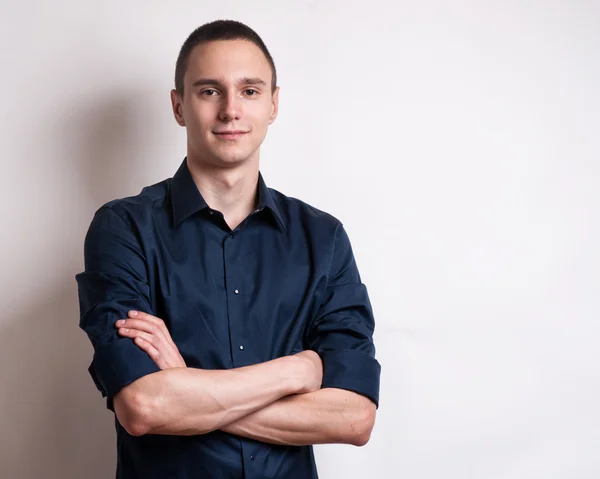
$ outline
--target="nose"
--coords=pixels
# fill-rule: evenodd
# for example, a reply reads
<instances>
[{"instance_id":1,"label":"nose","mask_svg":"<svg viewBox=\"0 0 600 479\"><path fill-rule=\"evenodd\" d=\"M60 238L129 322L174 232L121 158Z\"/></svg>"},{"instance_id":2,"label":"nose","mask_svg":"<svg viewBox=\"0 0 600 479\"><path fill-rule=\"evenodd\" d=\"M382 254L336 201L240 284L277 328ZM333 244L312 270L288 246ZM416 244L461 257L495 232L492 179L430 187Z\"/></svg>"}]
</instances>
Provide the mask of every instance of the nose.
<instances>
[{"instance_id":1,"label":"nose","mask_svg":"<svg viewBox=\"0 0 600 479\"><path fill-rule=\"evenodd\" d=\"M242 114L239 99L236 94L232 92L227 95L223 95L221 105L219 116L221 121L228 122L238 120L240 119Z\"/></svg>"}]
</instances>

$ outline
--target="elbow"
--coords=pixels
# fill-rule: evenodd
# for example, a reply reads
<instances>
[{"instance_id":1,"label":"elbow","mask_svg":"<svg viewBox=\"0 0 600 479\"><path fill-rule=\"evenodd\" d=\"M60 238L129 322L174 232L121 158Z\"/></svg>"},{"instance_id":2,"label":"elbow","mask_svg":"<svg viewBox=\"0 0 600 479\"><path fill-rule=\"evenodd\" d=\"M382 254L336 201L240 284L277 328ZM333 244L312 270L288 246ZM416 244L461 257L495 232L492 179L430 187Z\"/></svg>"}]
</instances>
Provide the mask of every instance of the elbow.
<instances>
[{"instance_id":1,"label":"elbow","mask_svg":"<svg viewBox=\"0 0 600 479\"><path fill-rule=\"evenodd\" d=\"M150 433L152 428L150 420L153 416L151 412L151 405L147 397L141 392L127 386L114 396L114 403L115 413L119 422L126 432L132 436L142 436Z\"/></svg>"},{"instance_id":2,"label":"elbow","mask_svg":"<svg viewBox=\"0 0 600 479\"><path fill-rule=\"evenodd\" d=\"M376 406L369 400L366 401L369 403L357 409L355 416L350 426L346 443L359 447L365 446L369 442L375 422L376 412Z\"/></svg>"}]
</instances>

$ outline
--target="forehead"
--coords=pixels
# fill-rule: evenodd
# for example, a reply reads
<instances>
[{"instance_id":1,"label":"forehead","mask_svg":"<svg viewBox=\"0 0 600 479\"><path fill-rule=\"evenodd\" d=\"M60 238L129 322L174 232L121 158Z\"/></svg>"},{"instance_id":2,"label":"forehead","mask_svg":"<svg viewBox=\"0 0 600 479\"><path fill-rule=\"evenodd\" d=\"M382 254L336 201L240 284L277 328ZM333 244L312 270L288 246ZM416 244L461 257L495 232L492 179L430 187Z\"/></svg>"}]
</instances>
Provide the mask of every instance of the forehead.
<instances>
[{"instance_id":1,"label":"forehead","mask_svg":"<svg viewBox=\"0 0 600 479\"><path fill-rule=\"evenodd\" d=\"M197 46L191 51L184 80L185 83L192 83L200 78L214 78L222 80L234 80L241 77L259 77L269 84L271 77L271 67L265 55L259 47L250 41L242 40L227 40L225 41L213 41L204 43Z\"/></svg>"}]
</instances>

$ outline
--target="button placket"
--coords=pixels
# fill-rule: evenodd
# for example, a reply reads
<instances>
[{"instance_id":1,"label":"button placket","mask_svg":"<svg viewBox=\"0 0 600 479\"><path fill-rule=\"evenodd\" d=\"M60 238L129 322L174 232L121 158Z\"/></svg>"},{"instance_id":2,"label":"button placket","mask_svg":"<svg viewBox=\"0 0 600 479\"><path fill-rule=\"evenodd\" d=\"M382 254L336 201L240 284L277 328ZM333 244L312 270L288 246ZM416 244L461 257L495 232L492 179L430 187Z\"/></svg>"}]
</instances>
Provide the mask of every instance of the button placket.
<instances>
[{"instance_id":1,"label":"button placket","mask_svg":"<svg viewBox=\"0 0 600 479\"><path fill-rule=\"evenodd\" d=\"M242 324L246 314L244 300L242 284L239 283L243 276L235 260L239 255L238 249L243 247L243 242L240 243L236 233L228 232L223 243L225 262L226 260L226 281L228 309L228 315L231 344L233 348L232 354L233 366L235 368L247 365L253 355L248 356L249 352L244 333L244 327Z\"/></svg>"}]
</instances>

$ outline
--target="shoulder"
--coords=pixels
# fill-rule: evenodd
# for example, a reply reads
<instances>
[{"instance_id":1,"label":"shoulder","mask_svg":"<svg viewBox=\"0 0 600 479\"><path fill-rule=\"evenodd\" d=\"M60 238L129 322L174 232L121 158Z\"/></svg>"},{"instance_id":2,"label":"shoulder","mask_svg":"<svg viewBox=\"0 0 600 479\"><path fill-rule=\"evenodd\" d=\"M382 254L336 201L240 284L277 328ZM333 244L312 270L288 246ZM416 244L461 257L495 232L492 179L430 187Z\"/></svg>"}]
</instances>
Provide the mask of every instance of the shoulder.
<instances>
[{"instance_id":1,"label":"shoulder","mask_svg":"<svg viewBox=\"0 0 600 479\"><path fill-rule=\"evenodd\" d=\"M281 213L291 225L297 224L306 227L312 227L325 228L335 230L342 225L341 221L331 213L318 208L307 202L297 198L288 196L272 188L268 188L275 202Z\"/></svg>"},{"instance_id":2,"label":"shoulder","mask_svg":"<svg viewBox=\"0 0 600 479\"><path fill-rule=\"evenodd\" d=\"M157 211L155 210L164 208L167 201L171 178L143 187L141 191L136 195L113 199L100 206L96 211L95 216L117 216L127 223L139 223Z\"/></svg>"},{"instance_id":3,"label":"shoulder","mask_svg":"<svg viewBox=\"0 0 600 479\"><path fill-rule=\"evenodd\" d=\"M335 215L297 198L287 196L276 190L269 188L272 196L286 224L288 231L293 237L300 238L325 257L332 255L341 245L349 241L342 221Z\"/></svg>"}]
</instances>

